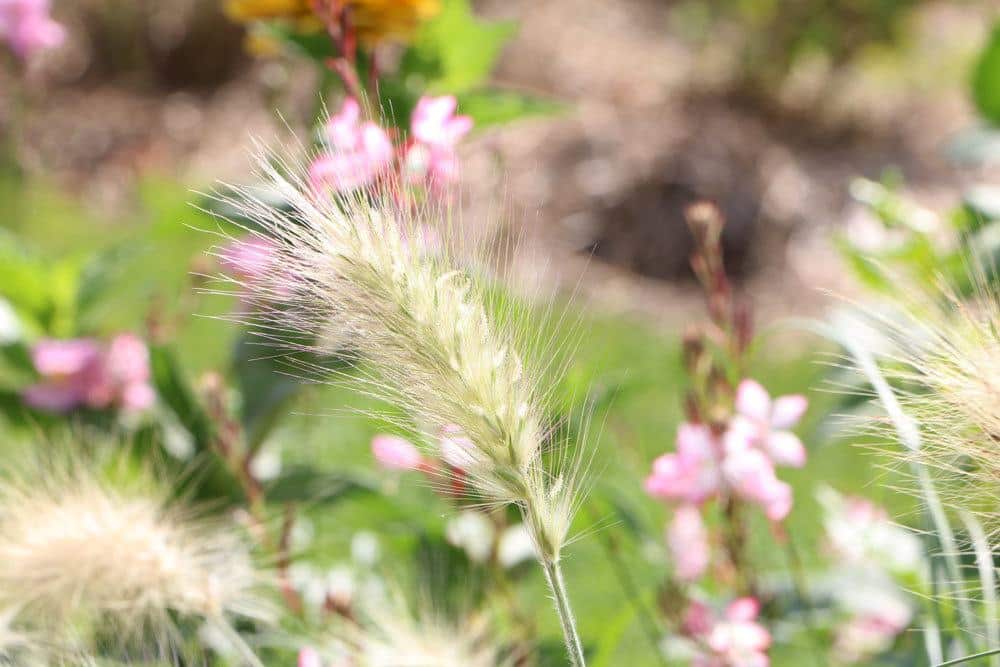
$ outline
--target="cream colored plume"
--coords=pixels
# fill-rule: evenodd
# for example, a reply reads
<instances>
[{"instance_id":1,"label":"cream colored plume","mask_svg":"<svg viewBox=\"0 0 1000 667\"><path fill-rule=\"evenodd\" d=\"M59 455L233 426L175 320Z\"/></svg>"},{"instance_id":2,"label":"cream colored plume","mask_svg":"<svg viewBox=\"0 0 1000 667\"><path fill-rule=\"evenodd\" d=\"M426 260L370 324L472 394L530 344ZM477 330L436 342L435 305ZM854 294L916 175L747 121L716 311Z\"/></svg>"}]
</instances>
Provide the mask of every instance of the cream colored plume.
<instances>
[{"instance_id":1,"label":"cream colored plume","mask_svg":"<svg viewBox=\"0 0 1000 667\"><path fill-rule=\"evenodd\" d=\"M196 518L160 493L151 479L122 488L111 483L90 462L75 462L9 466L0 482L0 607L18 610L13 623L43 637L54 652L72 648L93 634L137 643L143 653L170 649L176 637L173 616L229 627L231 617L241 616L264 620L269 616L268 606L259 595L261 579L241 538L225 522ZM159 645L152 647L141 645L148 640Z\"/></svg>"}]
</instances>

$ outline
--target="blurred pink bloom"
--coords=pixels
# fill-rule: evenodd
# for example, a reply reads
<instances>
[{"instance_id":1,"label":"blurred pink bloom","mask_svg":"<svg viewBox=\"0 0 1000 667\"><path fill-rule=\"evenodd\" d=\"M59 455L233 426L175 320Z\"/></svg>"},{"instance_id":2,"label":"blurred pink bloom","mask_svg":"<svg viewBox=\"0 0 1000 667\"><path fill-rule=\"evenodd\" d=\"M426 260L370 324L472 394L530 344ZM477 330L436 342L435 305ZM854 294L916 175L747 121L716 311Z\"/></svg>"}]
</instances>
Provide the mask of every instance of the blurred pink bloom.
<instances>
[{"instance_id":1,"label":"blurred pink bloom","mask_svg":"<svg viewBox=\"0 0 1000 667\"><path fill-rule=\"evenodd\" d=\"M267 276L275 261L274 257L276 246L274 242L268 239L253 235L240 239L235 239L224 245L219 252L219 262L233 273L233 277L241 281L250 282L260 281Z\"/></svg>"},{"instance_id":2,"label":"blurred pink bloom","mask_svg":"<svg viewBox=\"0 0 1000 667\"><path fill-rule=\"evenodd\" d=\"M752 379L744 379L737 388L736 403L737 416L732 420L731 429L746 433L776 464L800 467L806 462L806 451L798 437L789 430L800 420L807 408L807 399L801 395L789 395L779 397L773 401L765 388Z\"/></svg>"},{"instance_id":3,"label":"blurred pink bloom","mask_svg":"<svg viewBox=\"0 0 1000 667\"><path fill-rule=\"evenodd\" d=\"M65 30L62 25L52 20L49 14L50 9L48 0L0 0L0 40L7 42L11 49L18 57L25 59L42 50L60 45L65 40Z\"/></svg>"},{"instance_id":4,"label":"blurred pink bloom","mask_svg":"<svg viewBox=\"0 0 1000 667\"><path fill-rule=\"evenodd\" d=\"M692 662L693 667L766 667L770 664L767 652L771 642L769 631L756 621L759 611L759 604L755 598L745 597L733 601L727 608L722 619L712 621L709 629L704 629L706 622L704 618L709 612L702 612L701 631L696 635L701 637L708 651L697 656Z\"/></svg>"},{"instance_id":5,"label":"blurred pink bloom","mask_svg":"<svg viewBox=\"0 0 1000 667\"><path fill-rule=\"evenodd\" d=\"M141 411L151 406L155 399L155 393L150 382L150 365L149 352L145 342L132 333L123 333L115 337L111 342L105 354L105 374L110 381L121 407L127 411Z\"/></svg>"},{"instance_id":6,"label":"blurred pink bloom","mask_svg":"<svg viewBox=\"0 0 1000 667\"><path fill-rule=\"evenodd\" d=\"M313 188L321 190L328 186L337 191L348 191L370 184L392 164L394 148L386 131L370 121L360 122L360 105L352 98L346 98L340 111L329 119L324 129L329 150L315 160L309 167L309 178Z\"/></svg>"},{"instance_id":7,"label":"blurred pink bloom","mask_svg":"<svg viewBox=\"0 0 1000 667\"><path fill-rule=\"evenodd\" d=\"M43 339L34 344L31 350L32 363L43 380L25 389L22 395L27 404L41 410L56 412L65 412L86 403L93 389L104 383L101 365L101 351L97 342L90 339L57 340Z\"/></svg>"},{"instance_id":8,"label":"blurred pink bloom","mask_svg":"<svg viewBox=\"0 0 1000 667\"><path fill-rule=\"evenodd\" d=\"M310 647L302 648L298 654L297 667L322 667L322 662L318 653L316 650Z\"/></svg>"},{"instance_id":9,"label":"blurred pink bloom","mask_svg":"<svg viewBox=\"0 0 1000 667\"><path fill-rule=\"evenodd\" d=\"M41 339L31 348L31 357L36 370L43 376L55 378L65 378L77 376L97 363L100 357L100 348L97 342L91 339L73 339L67 340Z\"/></svg>"},{"instance_id":10,"label":"blurred pink bloom","mask_svg":"<svg viewBox=\"0 0 1000 667\"><path fill-rule=\"evenodd\" d=\"M398 470L414 470L419 468L423 462L423 458L416 446L404 438L388 435L379 435L373 438L371 445L374 457L384 468Z\"/></svg>"},{"instance_id":11,"label":"blurred pink bloom","mask_svg":"<svg viewBox=\"0 0 1000 667\"><path fill-rule=\"evenodd\" d=\"M684 422L678 428L676 443L676 452L662 455L654 461L652 474L645 480L645 489L649 494L662 499L677 500L698 504L718 492L721 480L718 460L722 452L722 444L706 425Z\"/></svg>"},{"instance_id":12,"label":"blurred pink bloom","mask_svg":"<svg viewBox=\"0 0 1000 667\"><path fill-rule=\"evenodd\" d=\"M744 499L761 505L769 519L776 521L784 520L792 508L792 491L788 484L779 480L776 476L773 464L761 451L750 446L749 442L742 434L731 431L726 436L726 455L722 467L724 476L729 486L736 495Z\"/></svg>"},{"instance_id":13,"label":"blurred pink bloom","mask_svg":"<svg viewBox=\"0 0 1000 667\"><path fill-rule=\"evenodd\" d=\"M474 122L470 116L456 116L457 101L454 96L428 97L424 96L419 100L411 116L411 135L413 143L408 150L406 158L407 169L411 175L424 178L434 187L442 187L457 180L459 171L458 160L455 148L457 144L472 128Z\"/></svg>"},{"instance_id":14,"label":"blurred pink bloom","mask_svg":"<svg viewBox=\"0 0 1000 667\"><path fill-rule=\"evenodd\" d=\"M673 518L666 531L666 542L672 556L676 575L678 579L689 582L698 579L708 567L710 558L710 547L706 530L699 509L693 505L683 505L675 511Z\"/></svg>"},{"instance_id":15,"label":"blurred pink bloom","mask_svg":"<svg viewBox=\"0 0 1000 667\"><path fill-rule=\"evenodd\" d=\"M32 347L32 362L43 381L24 389L23 398L28 405L46 411L65 412L81 406L103 409L115 403L127 411L139 411L150 407L156 398L150 381L149 356L145 343L133 334L125 333L115 337L106 349L102 349L96 341L89 339L58 340L42 339Z\"/></svg>"},{"instance_id":16,"label":"blurred pink bloom","mask_svg":"<svg viewBox=\"0 0 1000 667\"><path fill-rule=\"evenodd\" d=\"M471 130L473 122L470 116L456 116L457 100L451 95L438 97L421 97L411 115L411 131L414 139L429 146L443 148L452 148Z\"/></svg>"}]
</instances>

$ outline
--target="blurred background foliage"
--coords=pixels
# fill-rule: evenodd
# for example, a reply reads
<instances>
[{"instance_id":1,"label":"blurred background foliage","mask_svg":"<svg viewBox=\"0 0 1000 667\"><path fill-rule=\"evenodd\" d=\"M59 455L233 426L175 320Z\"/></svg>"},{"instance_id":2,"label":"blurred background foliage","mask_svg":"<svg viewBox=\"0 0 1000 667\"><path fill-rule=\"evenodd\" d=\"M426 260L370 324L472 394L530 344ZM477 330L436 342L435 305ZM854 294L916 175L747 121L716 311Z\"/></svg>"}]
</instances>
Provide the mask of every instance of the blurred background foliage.
<instances>
[{"instance_id":1,"label":"blurred background foliage","mask_svg":"<svg viewBox=\"0 0 1000 667\"><path fill-rule=\"evenodd\" d=\"M595 447L594 489L574 528L583 536L565 564L593 665L654 664L637 609L655 607L668 563L662 537L666 511L641 489L651 461L669 448L681 414L685 386L679 332L699 303L686 264L691 242L680 213L694 198L713 196L730 218L725 251L739 269L737 287L758 296L762 332L750 370L775 395L807 391L828 382L832 373L815 359L816 341L776 327L785 315L829 309L815 288L892 293L901 279L929 285L941 276L968 288L969 256L991 267L1000 248L1000 191L994 183L1000 137L1000 32L993 8L972 2L787 0L624 2L593 19L564 1L552 12L516 4L443 0L441 9L400 42L357 55L361 82L397 130L404 131L421 95L452 95L476 124L464 168L474 185L461 202L472 233L498 244L519 239L506 298L525 304L520 312L571 348L553 419L578 427L588 415ZM382 574L440 568L440 595L477 596L472 564L446 535L450 502L414 480L383 475L371 460L371 439L391 426L363 413L390 409L340 387L290 378L287 363L224 320L238 305L234 295L205 295L218 268L207 252L241 229L219 217L202 194L218 177L247 183L246 135L255 131L311 137L326 105L337 109L344 85L327 64L338 56L324 26L304 26L293 18L237 20L216 0L56 2L53 13L71 32L64 47L28 67L12 60L0 79L4 151L0 168L0 433L11 446L46 446L66 433L114 433L151 452L189 482L184 491L220 506L238 505L255 491L233 474L216 448L231 420L246 460L271 459L259 491L269 514L300 507L301 559L317 571L351 562L360 536L377 535L378 557L354 565ZM790 549L775 549L771 528L760 515L749 519L754 565L767 575L793 566L817 570L825 560L814 492L819 482L873 499L907 523L916 523L914 503L892 458L863 436L845 436L829 413L861 406L818 392L800 433L809 448L809 466L783 474L795 489L796 507L786 525ZM109 337L132 330L147 339L157 404L150 412L123 420L93 409L60 418L25 406L20 392L36 378L30 346L41 338ZM538 572L524 567L495 575L513 586L500 623L527 625L541 664L563 664L555 617L519 618L519 610L548 609ZM815 658L814 637L778 630L772 656L775 665L801 665ZM911 633L873 664L925 665L920 641ZM919 17L956 29L948 53L920 43ZM850 95L870 82L872 53L891 56L893 84ZM924 59L959 63L936 82L910 85ZM779 581L768 613L776 617L799 603L788 581ZM555 292L570 316L554 317L532 302L534 292ZM506 180L513 203L491 201L503 214L483 214L488 189ZM355 371L347 354L322 361L321 380ZM925 134L937 137L930 151L898 148ZM792 94L818 70L820 83L801 99ZM594 274L576 284L579 266L594 254ZM277 649L268 664L292 664L294 652ZM633 53L666 44L654 64ZM886 104L888 123L855 111L868 111ZM617 577L629 571L639 603ZM526 212L527 224L493 222ZM549 36L560 54L545 61ZM678 133L689 143L659 143ZM802 159L784 159L804 145Z\"/></svg>"}]
</instances>

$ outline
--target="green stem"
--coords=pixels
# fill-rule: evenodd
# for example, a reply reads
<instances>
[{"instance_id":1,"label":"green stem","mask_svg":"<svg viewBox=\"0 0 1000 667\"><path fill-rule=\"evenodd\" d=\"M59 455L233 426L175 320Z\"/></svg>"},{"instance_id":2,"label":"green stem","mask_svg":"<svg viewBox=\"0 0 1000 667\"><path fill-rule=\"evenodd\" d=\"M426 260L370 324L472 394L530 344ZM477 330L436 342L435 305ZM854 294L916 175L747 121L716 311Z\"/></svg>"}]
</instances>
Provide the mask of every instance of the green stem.
<instances>
[{"instance_id":1,"label":"green stem","mask_svg":"<svg viewBox=\"0 0 1000 667\"><path fill-rule=\"evenodd\" d=\"M585 667L586 663L583 649L576 626L561 568L558 560L542 560L543 569L554 600L572 667Z\"/></svg>"},{"instance_id":2,"label":"green stem","mask_svg":"<svg viewBox=\"0 0 1000 667\"><path fill-rule=\"evenodd\" d=\"M934 667L949 667L953 665L957 665L981 658L1000 654L1000 647L992 649L939 663Z\"/></svg>"}]
</instances>

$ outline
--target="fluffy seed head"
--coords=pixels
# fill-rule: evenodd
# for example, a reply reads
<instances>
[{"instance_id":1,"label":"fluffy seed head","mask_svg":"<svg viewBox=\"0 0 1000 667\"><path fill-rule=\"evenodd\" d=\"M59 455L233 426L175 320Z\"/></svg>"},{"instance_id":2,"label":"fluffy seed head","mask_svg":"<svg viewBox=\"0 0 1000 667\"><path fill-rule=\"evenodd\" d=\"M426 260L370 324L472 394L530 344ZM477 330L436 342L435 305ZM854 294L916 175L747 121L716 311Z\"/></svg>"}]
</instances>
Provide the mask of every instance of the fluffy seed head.
<instances>
[{"instance_id":1,"label":"fluffy seed head","mask_svg":"<svg viewBox=\"0 0 1000 667\"><path fill-rule=\"evenodd\" d=\"M428 605L423 605L414 613L401 598L397 597L367 606L358 623L343 628L332 647L339 657L346 658L350 664L359 667L508 667L514 663L506 658L491 639L487 619L478 615L469 616L458 623L435 611Z\"/></svg>"},{"instance_id":2,"label":"fluffy seed head","mask_svg":"<svg viewBox=\"0 0 1000 667\"><path fill-rule=\"evenodd\" d=\"M476 495L485 502L517 504L524 508L543 557L557 559L578 497L573 466L560 476L544 465L549 434L542 405L547 391L539 386L539 374L529 366L519 352L523 340L517 330L490 311L490 289L478 275L451 256L448 212L403 200L397 193L372 192L336 196L312 190L301 176L306 170L289 166L272 156L260 161L262 177L288 204L288 210L279 210L252 191L243 190L226 201L274 244L275 258L266 274L252 281L228 278L239 285L253 310L241 318L260 326L264 336L327 352L329 342L348 343L376 372L363 380L363 390L405 408L431 439L445 430L458 430L473 444L464 473ZM420 242L430 227L446 240L441 250L430 250Z\"/></svg>"},{"instance_id":3,"label":"fluffy seed head","mask_svg":"<svg viewBox=\"0 0 1000 667\"><path fill-rule=\"evenodd\" d=\"M919 428L920 446L907 451L906 455L938 471L945 481L956 482L951 491L955 503L966 509L985 510L984 523L1000 528L1000 456L997 445L1000 438L1000 296L992 280L987 280L983 270L972 267L974 288L970 295L964 295L948 284L931 294L908 294L881 312L893 314L877 316L880 327L889 334L893 349L886 354L886 374L897 389L904 411Z\"/></svg>"},{"instance_id":4,"label":"fluffy seed head","mask_svg":"<svg viewBox=\"0 0 1000 667\"><path fill-rule=\"evenodd\" d=\"M77 461L72 464L39 466L9 474L0 481L0 606L16 609L18 624L44 632L52 644L77 642L77 628L96 627L127 640L155 637L157 642L171 644L175 629L171 621L175 617L223 623L231 614L266 619L268 607L254 594L260 581L241 539L220 522L195 518L156 493L145 483L128 490L116 488L91 465Z\"/></svg>"}]
</instances>

